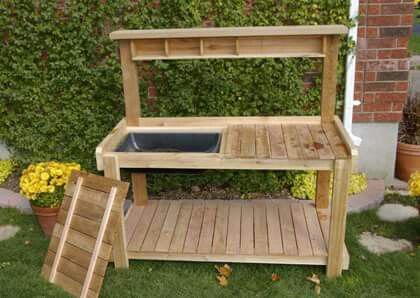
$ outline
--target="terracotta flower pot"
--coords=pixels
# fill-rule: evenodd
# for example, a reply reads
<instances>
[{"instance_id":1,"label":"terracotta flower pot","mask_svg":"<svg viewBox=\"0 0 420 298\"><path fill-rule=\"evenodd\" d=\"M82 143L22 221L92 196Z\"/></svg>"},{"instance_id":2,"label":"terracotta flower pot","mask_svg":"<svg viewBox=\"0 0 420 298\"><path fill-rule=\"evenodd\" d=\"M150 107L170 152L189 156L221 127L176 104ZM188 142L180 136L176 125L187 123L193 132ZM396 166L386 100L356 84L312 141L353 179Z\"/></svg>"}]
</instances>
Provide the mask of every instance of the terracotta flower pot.
<instances>
[{"instance_id":1,"label":"terracotta flower pot","mask_svg":"<svg viewBox=\"0 0 420 298\"><path fill-rule=\"evenodd\" d=\"M402 180L407 181L409 180L411 174L416 171L420 171L420 145L414 145L402 143L398 142L397 150L396 167L396 177Z\"/></svg>"},{"instance_id":2,"label":"terracotta flower pot","mask_svg":"<svg viewBox=\"0 0 420 298\"><path fill-rule=\"evenodd\" d=\"M37 217L38 222L40 225L43 231L46 236L51 236L57 217L60 207L55 207L51 208L45 207L38 207L31 204L32 209L34 213Z\"/></svg>"}]
</instances>

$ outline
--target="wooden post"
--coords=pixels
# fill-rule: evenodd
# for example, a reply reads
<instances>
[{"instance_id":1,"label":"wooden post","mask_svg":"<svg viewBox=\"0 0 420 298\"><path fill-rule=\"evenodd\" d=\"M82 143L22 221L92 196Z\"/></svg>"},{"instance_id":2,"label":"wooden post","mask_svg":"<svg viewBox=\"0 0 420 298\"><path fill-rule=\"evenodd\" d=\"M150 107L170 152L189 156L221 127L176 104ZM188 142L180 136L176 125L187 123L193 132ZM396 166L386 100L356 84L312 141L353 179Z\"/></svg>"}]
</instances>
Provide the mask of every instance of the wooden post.
<instances>
[{"instance_id":1,"label":"wooden post","mask_svg":"<svg viewBox=\"0 0 420 298\"><path fill-rule=\"evenodd\" d=\"M116 223L116 231L115 238L113 244L113 256L114 264L116 268L128 268L129 264L128 260L127 249L126 251L127 244L125 232L125 228L124 213L123 208L124 204L122 204L119 217ZM117 157L111 155L103 156L104 169L104 173L105 177L114 178L112 179L121 180L120 175L120 171Z\"/></svg>"},{"instance_id":2,"label":"wooden post","mask_svg":"<svg viewBox=\"0 0 420 298\"><path fill-rule=\"evenodd\" d=\"M348 187L351 171L351 159L346 160L335 160L334 171L333 196L331 204L332 204L329 235L328 252L327 277L332 278L340 276L343 268L343 261L344 245L346 221L347 209L347 197Z\"/></svg>"},{"instance_id":3,"label":"wooden post","mask_svg":"<svg viewBox=\"0 0 420 298\"><path fill-rule=\"evenodd\" d=\"M330 181L331 171L317 171L316 186L316 193L315 204L317 209L327 209L329 206L329 199Z\"/></svg>"},{"instance_id":4,"label":"wooden post","mask_svg":"<svg viewBox=\"0 0 420 298\"><path fill-rule=\"evenodd\" d=\"M339 36L325 36L323 41L323 50L325 57L323 63L322 87L321 102L321 118L322 124L326 123L330 123L334 121L335 109L336 95L337 73L338 58L339 46Z\"/></svg>"},{"instance_id":5,"label":"wooden post","mask_svg":"<svg viewBox=\"0 0 420 298\"><path fill-rule=\"evenodd\" d=\"M148 197L147 188L146 175L143 173L134 173L131 175L132 179L133 200L133 201L136 206L143 206L147 205Z\"/></svg>"},{"instance_id":6,"label":"wooden post","mask_svg":"<svg viewBox=\"0 0 420 298\"><path fill-rule=\"evenodd\" d=\"M140 109L139 86L137 68L135 64L132 60L130 46L130 40L120 40L120 55L122 71L123 80L123 84L125 103L125 109L127 126L139 126Z\"/></svg>"}]
</instances>

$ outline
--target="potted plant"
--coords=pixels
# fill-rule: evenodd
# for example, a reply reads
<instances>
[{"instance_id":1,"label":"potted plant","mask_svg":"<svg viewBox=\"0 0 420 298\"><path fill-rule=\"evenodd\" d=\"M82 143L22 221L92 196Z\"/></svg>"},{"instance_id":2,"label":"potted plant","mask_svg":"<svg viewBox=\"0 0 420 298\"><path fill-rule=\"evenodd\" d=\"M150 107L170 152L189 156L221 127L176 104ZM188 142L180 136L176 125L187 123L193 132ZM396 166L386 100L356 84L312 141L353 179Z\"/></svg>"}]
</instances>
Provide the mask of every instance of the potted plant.
<instances>
[{"instance_id":1,"label":"potted plant","mask_svg":"<svg viewBox=\"0 0 420 298\"><path fill-rule=\"evenodd\" d=\"M59 209L64 196L64 191L69 177L72 170L80 170L80 165L75 163L63 163L51 161L52 162L43 162L35 164L31 164L28 168L24 170L20 179L20 184L21 194L30 200L31 206L45 235L50 236L54 227Z\"/></svg>"},{"instance_id":2,"label":"potted plant","mask_svg":"<svg viewBox=\"0 0 420 298\"><path fill-rule=\"evenodd\" d=\"M409 99L404 109L402 122L400 123L399 130L399 138L397 147L396 170L396 177L407 182L409 179L411 174L420 169L420 100L415 97Z\"/></svg>"}]
</instances>

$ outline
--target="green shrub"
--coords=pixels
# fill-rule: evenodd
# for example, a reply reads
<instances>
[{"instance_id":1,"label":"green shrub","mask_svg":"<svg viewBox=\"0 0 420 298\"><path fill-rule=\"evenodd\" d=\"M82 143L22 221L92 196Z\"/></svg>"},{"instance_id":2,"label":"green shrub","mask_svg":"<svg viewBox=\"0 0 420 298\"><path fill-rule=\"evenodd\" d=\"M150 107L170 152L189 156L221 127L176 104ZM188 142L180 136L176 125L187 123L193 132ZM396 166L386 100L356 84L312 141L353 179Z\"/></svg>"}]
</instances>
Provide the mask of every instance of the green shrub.
<instances>
[{"instance_id":1,"label":"green shrub","mask_svg":"<svg viewBox=\"0 0 420 298\"><path fill-rule=\"evenodd\" d=\"M0 160L0 184L4 182L9 176L13 171L14 167L14 165L13 161L9 160Z\"/></svg>"},{"instance_id":2,"label":"green shrub","mask_svg":"<svg viewBox=\"0 0 420 298\"><path fill-rule=\"evenodd\" d=\"M255 0L252 11L246 9L247 1L195 0L161 0L158 6L155 0L135 1L122 0L108 1L65 1L65 10L57 9L57 1L3 0L0 4L0 106L0 137L13 151L18 162L24 165L44 160L77 161L87 170L95 169L95 147L123 116L123 104L121 74L117 53L117 43L110 41L107 32L122 27L130 29L147 28L196 27L209 20L216 26L247 26L309 24L350 24L347 16L349 0L326 1L322 0L267 0ZM144 115L184 116L189 115L312 115L319 112L319 80L311 90L303 89L303 78L305 73L316 68L316 63L307 59L258 59L254 60L171 61L148 63L141 66L140 74L143 100L147 97L147 85L152 80L158 92L158 99L153 104L142 101ZM230 186L246 189L270 189L281 185L278 178L285 174L250 174L249 179L241 173L238 177L231 178L234 172L223 172ZM343 95L343 69L345 54L350 46L343 42L340 58L338 109L341 110ZM208 183L219 183L220 174L201 178ZM165 179L151 177L151 187L160 188L164 187L156 184ZM172 184L181 183L183 177L171 176ZM265 183L251 183L252 187L247 184L248 180L261 181Z\"/></svg>"},{"instance_id":3,"label":"green shrub","mask_svg":"<svg viewBox=\"0 0 420 298\"><path fill-rule=\"evenodd\" d=\"M304 172L295 175L292 187L291 188L291 193L293 197L301 199L309 199L314 200L316 192L316 172L312 171ZM367 178L365 174L361 173L356 173L351 175L351 177L348 192L349 195L357 194L363 192L367 187ZM332 183L333 177L331 177L330 190L330 198L332 194Z\"/></svg>"}]
</instances>

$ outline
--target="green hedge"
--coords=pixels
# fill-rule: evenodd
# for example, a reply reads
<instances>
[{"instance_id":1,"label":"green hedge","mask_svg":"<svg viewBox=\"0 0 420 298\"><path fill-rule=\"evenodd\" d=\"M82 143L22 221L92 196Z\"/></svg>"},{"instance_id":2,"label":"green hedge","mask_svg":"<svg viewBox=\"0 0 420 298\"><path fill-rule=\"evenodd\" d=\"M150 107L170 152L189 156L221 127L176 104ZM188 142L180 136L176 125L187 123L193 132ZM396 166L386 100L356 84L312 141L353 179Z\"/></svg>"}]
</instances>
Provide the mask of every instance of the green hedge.
<instances>
[{"instance_id":1,"label":"green hedge","mask_svg":"<svg viewBox=\"0 0 420 298\"><path fill-rule=\"evenodd\" d=\"M0 139L13 149L16 159L22 163L45 160L76 161L91 171L95 166L94 151L96 146L123 115L123 103L120 66L117 56L117 45L108 38L107 31L122 27L131 29L143 28L196 27L206 22L219 26L277 25L308 24L349 24L347 17L349 0L297 0L274 1L256 0L251 11L247 7L247 1L193 0L131 1L78 1L65 1L64 9L57 8L57 1L3 0L0 4L0 111ZM315 114L319 112L319 80L311 90L303 89L303 74L317 67L309 59L257 59L252 60L173 61L167 62L159 61L142 65L142 98L146 98L146 85L153 82L157 89L159 99L152 103L143 103L143 114L172 116L193 115L288 115ZM284 174L278 173L242 174L238 175L234 172L222 172L203 175L199 178L173 177L160 177L174 182L171 187L182 187L191 183L212 183L219 181L245 191L261 190L270 191L284 184ZM341 71L338 102L342 104L343 74ZM341 50L341 62L348 47L346 43ZM247 185L247 180L258 181ZM158 190L162 186L151 184Z\"/></svg>"}]
</instances>

